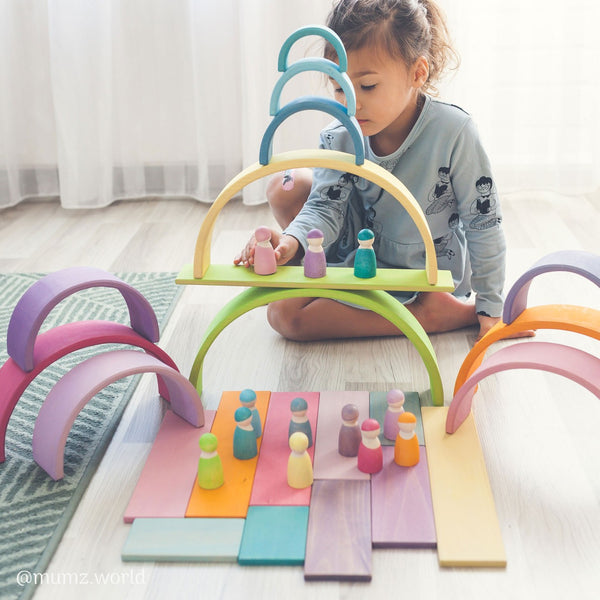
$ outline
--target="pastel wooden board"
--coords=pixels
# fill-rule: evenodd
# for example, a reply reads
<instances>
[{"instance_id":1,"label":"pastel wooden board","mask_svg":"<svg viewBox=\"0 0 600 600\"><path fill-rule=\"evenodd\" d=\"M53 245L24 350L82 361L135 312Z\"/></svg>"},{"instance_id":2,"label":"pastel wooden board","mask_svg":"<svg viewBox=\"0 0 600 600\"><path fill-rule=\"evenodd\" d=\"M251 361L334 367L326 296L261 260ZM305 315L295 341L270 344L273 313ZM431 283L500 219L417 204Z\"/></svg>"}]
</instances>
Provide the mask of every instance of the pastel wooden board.
<instances>
[{"instance_id":1,"label":"pastel wooden board","mask_svg":"<svg viewBox=\"0 0 600 600\"><path fill-rule=\"evenodd\" d=\"M287 483L287 465L290 453L288 438L289 425L291 416L290 403L295 397L302 397L307 401L308 407L307 415L311 424L314 441L316 434L319 394L315 392L302 393L282 392L273 392L270 397L259 458L250 501L250 505L267 505L271 506L284 505L309 505L311 488L299 489L291 488ZM312 459L314 455L315 444L307 450Z\"/></svg>"},{"instance_id":2,"label":"pastel wooden board","mask_svg":"<svg viewBox=\"0 0 600 600\"><path fill-rule=\"evenodd\" d=\"M309 512L309 506L250 506L247 514L238 558L238 562L243 565L304 565Z\"/></svg>"},{"instance_id":3,"label":"pastel wooden board","mask_svg":"<svg viewBox=\"0 0 600 600\"><path fill-rule=\"evenodd\" d=\"M346 479L369 480L371 476L358 470L356 457L342 457L338 451L338 438L341 422L341 412L344 405L350 403L355 404L359 411L359 423L369 417L369 392L352 391L348 392L321 392L320 396L314 460L314 479Z\"/></svg>"},{"instance_id":4,"label":"pastel wooden board","mask_svg":"<svg viewBox=\"0 0 600 600\"><path fill-rule=\"evenodd\" d=\"M366 581L370 581L372 574L371 512L370 481L344 480L319 480L314 482L309 517L304 574L305 580Z\"/></svg>"},{"instance_id":5,"label":"pastel wooden board","mask_svg":"<svg viewBox=\"0 0 600 600\"><path fill-rule=\"evenodd\" d=\"M205 411L205 425L200 428L194 427L168 409L165 414L159 430L124 515L124 522L129 523L138 518L171 518L184 517L192 489L196 480L200 449L198 443L202 434L209 431L215 416L215 411Z\"/></svg>"},{"instance_id":6,"label":"pastel wooden board","mask_svg":"<svg viewBox=\"0 0 600 600\"><path fill-rule=\"evenodd\" d=\"M420 462L413 467L401 467L394 462L394 448L390 446L383 446L384 466L382 471L371 476L372 533L373 547L394 548L436 548L436 537L427 458L424 447L420 446Z\"/></svg>"},{"instance_id":7,"label":"pastel wooden board","mask_svg":"<svg viewBox=\"0 0 600 600\"><path fill-rule=\"evenodd\" d=\"M244 525L244 519L184 519L173 518L147 519L135 519L131 527L121 555L123 561L190 562L235 562L238 556Z\"/></svg>"},{"instance_id":8,"label":"pastel wooden board","mask_svg":"<svg viewBox=\"0 0 600 600\"><path fill-rule=\"evenodd\" d=\"M233 437L235 429L234 413L241 405L239 401L239 391L224 391L211 430L218 437L218 452L222 462L225 482L220 488L213 490L203 490L197 484L193 487L185 515L189 517L220 517L245 518L248 508L258 457L247 460L239 460L233 456ZM265 391L257 391L256 407L261 417L261 423L265 422L270 393ZM257 440L260 454L262 437Z\"/></svg>"},{"instance_id":9,"label":"pastel wooden board","mask_svg":"<svg viewBox=\"0 0 600 600\"><path fill-rule=\"evenodd\" d=\"M394 445L395 441L388 440L384 437L383 432L384 419L387 408L387 392L370 392L370 416L378 421L381 427L381 432L379 437L382 445ZM419 445L424 445L424 437L422 423L420 398L418 392L405 392L405 401L404 405L405 411L411 412L416 416L417 422L416 433L419 441Z\"/></svg>"},{"instance_id":10,"label":"pastel wooden board","mask_svg":"<svg viewBox=\"0 0 600 600\"><path fill-rule=\"evenodd\" d=\"M492 492L472 412L455 434L446 434L445 429L448 407L421 407L428 459L438 547L438 558L441 566L458 567L506 567L506 558Z\"/></svg>"},{"instance_id":11,"label":"pastel wooden board","mask_svg":"<svg viewBox=\"0 0 600 600\"><path fill-rule=\"evenodd\" d=\"M345 267L328 267L326 277L316 279L305 277L303 266L280 266L274 274L265 276L256 274L253 269L231 264L210 264L203 278L194 278L192 265L188 264L182 268L176 279L176 284L189 285L218 285L229 286L321 289L325 288L354 290L377 289L392 291L454 291L454 284L450 271L438 271L438 281L434 286L428 282L426 271L417 269L378 269L375 277L367 279L357 278L354 274L354 269Z\"/></svg>"}]
</instances>

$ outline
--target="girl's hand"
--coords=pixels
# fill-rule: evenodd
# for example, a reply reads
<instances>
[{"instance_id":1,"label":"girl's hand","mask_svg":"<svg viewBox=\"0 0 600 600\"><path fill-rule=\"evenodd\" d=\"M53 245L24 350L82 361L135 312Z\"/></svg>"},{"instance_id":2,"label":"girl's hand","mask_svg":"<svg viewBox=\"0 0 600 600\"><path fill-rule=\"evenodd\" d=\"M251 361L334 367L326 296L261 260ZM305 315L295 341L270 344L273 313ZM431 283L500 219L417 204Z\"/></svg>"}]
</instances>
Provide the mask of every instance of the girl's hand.
<instances>
[{"instance_id":1,"label":"girl's hand","mask_svg":"<svg viewBox=\"0 0 600 600\"><path fill-rule=\"evenodd\" d=\"M500 317L492 317L479 314L477 315L479 322L480 328L478 336L476 341L478 341L495 325L501 320Z\"/></svg>"},{"instance_id":2,"label":"girl's hand","mask_svg":"<svg viewBox=\"0 0 600 600\"><path fill-rule=\"evenodd\" d=\"M246 267L250 267L254 262L254 253L256 244L256 240L254 234L253 234L242 251L235 257L233 261L236 266L242 264Z\"/></svg>"},{"instance_id":3,"label":"girl's hand","mask_svg":"<svg viewBox=\"0 0 600 600\"><path fill-rule=\"evenodd\" d=\"M296 257L300 248L300 244L296 238L292 236L283 234L277 234L271 237L271 241L274 246L277 265L284 265Z\"/></svg>"},{"instance_id":4,"label":"girl's hand","mask_svg":"<svg viewBox=\"0 0 600 600\"><path fill-rule=\"evenodd\" d=\"M491 317L483 315L477 315L479 320L480 328L479 334L476 341L478 341L493 327L499 322L501 321L501 317ZM527 330L525 331L521 331L509 336L505 339L517 338L521 338L534 337L536 334L534 330Z\"/></svg>"},{"instance_id":5,"label":"girl's hand","mask_svg":"<svg viewBox=\"0 0 600 600\"><path fill-rule=\"evenodd\" d=\"M298 240L292 236L284 235L277 231L271 229L271 244L274 248L277 265L284 265L294 258L298 253L300 246ZM248 268L254 264L254 256L256 244L257 243L254 234L244 248L234 259L234 264L238 265L242 264Z\"/></svg>"}]
</instances>

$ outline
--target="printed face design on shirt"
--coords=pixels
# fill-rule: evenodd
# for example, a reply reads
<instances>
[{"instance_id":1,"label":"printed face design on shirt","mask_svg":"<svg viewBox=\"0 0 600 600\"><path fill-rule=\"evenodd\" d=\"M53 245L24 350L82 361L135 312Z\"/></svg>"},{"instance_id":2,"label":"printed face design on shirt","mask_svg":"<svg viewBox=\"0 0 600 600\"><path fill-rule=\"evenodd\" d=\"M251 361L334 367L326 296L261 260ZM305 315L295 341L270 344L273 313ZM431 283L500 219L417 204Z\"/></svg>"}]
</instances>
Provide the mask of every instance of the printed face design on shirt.
<instances>
[{"instance_id":1,"label":"printed face design on shirt","mask_svg":"<svg viewBox=\"0 0 600 600\"><path fill-rule=\"evenodd\" d=\"M494 187L493 181L490 177L482 176L475 183L475 188L477 195L470 208L470 213L476 215L471 221L469 225L471 229L482 230L488 229L494 227L502 221L496 214L497 199Z\"/></svg>"},{"instance_id":2,"label":"printed face design on shirt","mask_svg":"<svg viewBox=\"0 0 600 600\"><path fill-rule=\"evenodd\" d=\"M442 236L433 240L437 258L446 258L450 260L455 256L455 252L450 248L448 246L453 238L454 237L454 233L460 222L458 213L452 213L448 221L449 232ZM422 256L426 256L424 252Z\"/></svg>"},{"instance_id":3,"label":"printed face design on shirt","mask_svg":"<svg viewBox=\"0 0 600 600\"><path fill-rule=\"evenodd\" d=\"M355 184L358 179L358 177L349 173L343 173L340 177L336 185L329 186L321 191L321 199L325 201L345 201L348 197L352 188L353 184Z\"/></svg>"},{"instance_id":4,"label":"printed face design on shirt","mask_svg":"<svg viewBox=\"0 0 600 600\"><path fill-rule=\"evenodd\" d=\"M451 184L449 167L441 167L438 171L439 181L434 185L429 194L428 199L430 203L427 207L425 211L427 215L438 214L446 209L456 205L456 198Z\"/></svg>"}]
</instances>

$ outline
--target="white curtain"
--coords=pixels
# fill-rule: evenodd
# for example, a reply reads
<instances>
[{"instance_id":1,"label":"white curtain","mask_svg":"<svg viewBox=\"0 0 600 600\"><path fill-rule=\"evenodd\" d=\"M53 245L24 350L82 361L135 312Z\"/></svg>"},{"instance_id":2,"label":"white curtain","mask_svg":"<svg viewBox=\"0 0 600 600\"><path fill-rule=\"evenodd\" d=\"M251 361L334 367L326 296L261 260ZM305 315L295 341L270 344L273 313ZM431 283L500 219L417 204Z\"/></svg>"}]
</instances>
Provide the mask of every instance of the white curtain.
<instances>
[{"instance_id":1,"label":"white curtain","mask_svg":"<svg viewBox=\"0 0 600 600\"><path fill-rule=\"evenodd\" d=\"M190 196L203 201L213 201L220 189L244 167L257 161L261 138L270 119L268 111L270 93L277 78L277 54L282 43L296 27L323 22L332 2L327 0L0 0L0 207L12 206L26 198L59 197L63 206L71 208L102 207L117 199L151 196ZM502 190L535 188L571 192L590 192L600 188L600 39L595 30L600 19L600 7L595 0L573 0L569 3L537 0L440 0L463 61L459 72L442 86L442 98L460 105L476 117ZM292 116L276 133L275 151L316 146L319 128L330 118L315 112ZM305 93L327 93L320 76L306 74L291 80L284 92L284 101ZM244 200L249 203L264 201L264 181L245 189ZM292 58L321 51L310 37L293 48Z\"/></svg>"}]
</instances>

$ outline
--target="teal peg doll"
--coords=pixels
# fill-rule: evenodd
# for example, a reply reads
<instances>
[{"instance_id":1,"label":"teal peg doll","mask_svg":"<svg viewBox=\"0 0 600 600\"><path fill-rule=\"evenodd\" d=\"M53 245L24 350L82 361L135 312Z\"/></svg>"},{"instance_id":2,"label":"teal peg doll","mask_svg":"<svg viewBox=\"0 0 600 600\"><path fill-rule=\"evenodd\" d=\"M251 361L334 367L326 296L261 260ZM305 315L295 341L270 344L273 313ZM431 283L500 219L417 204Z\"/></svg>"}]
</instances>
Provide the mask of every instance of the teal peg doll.
<instances>
[{"instance_id":1,"label":"teal peg doll","mask_svg":"<svg viewBox=\"0 0 600 600\"><path fill-rule=\"evenodd\" d=\"M373 278L376 274L376 256L372 246L374 242L374 233L369 229L362 229L358 234L359 247L356 252L354 263L354 276L361 278Z\"/></svg>"}]
</instances>

